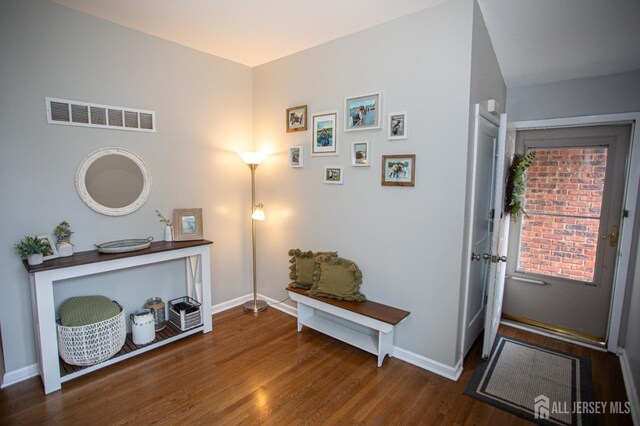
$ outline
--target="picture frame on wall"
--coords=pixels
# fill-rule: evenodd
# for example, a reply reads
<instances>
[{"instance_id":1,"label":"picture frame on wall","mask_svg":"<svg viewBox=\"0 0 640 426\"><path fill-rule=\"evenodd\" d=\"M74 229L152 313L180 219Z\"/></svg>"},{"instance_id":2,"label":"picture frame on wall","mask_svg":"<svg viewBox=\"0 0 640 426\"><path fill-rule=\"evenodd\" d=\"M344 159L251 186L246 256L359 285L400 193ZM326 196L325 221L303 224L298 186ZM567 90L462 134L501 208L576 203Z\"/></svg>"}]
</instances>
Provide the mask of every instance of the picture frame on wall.
<instances>
[{"instance_id":1,"label":"picture frame on wall","mask_svg":"<svg viewBox=\"0 0 640 426\"><path fill-rule=\"evenodd\" d=\"M300 105L302 106L297 106L286 109L286 129L287 133L291 132L306 131L307 129L307 105Z\"/></svg>"},{"instance_id":2,"label":"picture frame on wall","mask_svg":"<svg viewBox=\"0 0 640 426\"><path fill-rule=\"evenodd\" d=\"M313 116L312 120L313 130L311 156L325 156L338 155L337 122L337 112L329 112L327 113L320 113Z\"/></svg>"},{"instance_id":3,"label":"picture frame on wall","mask_svg":"<svg viewBox=\"0 0 640 426\"><path fill-rule=\"evenodd\" d=\"M362 141L360 142L353 142L351 149L351 165L354 167L366 167L370 166L371 151L370 148L370 142L366 141Z\"/></svg>"},{"instance_id":4,"label":"picture frame on wall","mask_svg":"<svg viewBox=\"0 0 640 426\"><path fill-rule=\"evenodd\" d=\"M389 113L387 122L388 128L388 140L395 140L408 139L407 128L408 124L408 120L407 111L399 112Z\"/></svg>"},{"instance_id":5,"label":"picture frame on wall","mask_svg":"<svg viewBox=\"0 0 640 426\"><path fill-rule=\"evenodd\" d=\"M301 145L297 146L289 147L289 163L290 167L299 168L303 167L304 155L304 147Z\"/></svg>"},{"instance_id":6,"label":"picture frame on wall","mask_svg":"<svg viewBox=\"0 0 640 426\"><path fill-rule=\"evenodd\" d=\"M343 184L343 168L340 166L325 166L324 171L324 184Z\"/></svg>"},{"instance_id":7,"label":"picture frame on wall","mask_svg":"<svg viewBox=\"0 0 640 426\"><path fill-rule=\"evenodd\" d=\"M403 154L401 155L383 155L381 169L382 173L381 178L381 182L382 186L402 186L411 187L415 186L416 154Z\"/></svg>"},{"instance_id":8,"label":"picture frame on wall","mask_svg":"<svg viewBox=\"0 0 640 426\"><path fill-rule=\"evenodd\" d=\"M203 240L203 231L202 208L181 208L179 209L174 209L173 214L174 241L178 241Z\"/></svg>"},{"instance_id":9,"label":"picture frame on wall","mask_svg":"<svg viewBox=\"0 0 640 426\"><path fill-rule=\"evenodd\" d=\"M345 103L344 117L345 121L345 131L356 131L374 129L379 129L381 126L381 108L382 110L381 99L382 95L380 91L372 94L346 98Z\"/></svg>"},{"instance_id":10,"label":"picture frame on wall","mask_svg":"<svg viewBox=\"0 0 640 426\"><path fill-rule=\"evenodd\" d=\"M45 240L48 242L50 249L50 255L47 255L43 256L43 261L47 261L48 260L58 258L59 256L56 245L54 242L54 240L50 234L41 234L36 236L40 240Z\"/></svg>"}]
</instances>

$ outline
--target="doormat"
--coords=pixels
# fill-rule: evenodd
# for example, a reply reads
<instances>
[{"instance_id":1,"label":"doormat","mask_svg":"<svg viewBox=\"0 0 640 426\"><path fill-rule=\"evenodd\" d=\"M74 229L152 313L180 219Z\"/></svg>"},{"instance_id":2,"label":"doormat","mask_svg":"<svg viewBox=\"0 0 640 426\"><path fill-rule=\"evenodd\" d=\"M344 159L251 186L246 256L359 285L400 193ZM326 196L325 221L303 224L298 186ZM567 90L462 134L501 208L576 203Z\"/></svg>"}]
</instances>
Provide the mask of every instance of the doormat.
<instances>
[{"instance_id":1,"label":"doormat","mask_svg":"<svg viewBox=\"0 0 640 426\"><path fill-rule=\"evenodd\" d=\"M591 365L590 360L577 356L551 350L504 336L498 335L489 359L480 361L470 382L463 393L467 395L539 424L558 425L595 425L596 421L592 408L594 404L592 394Z\"/></svg>"}]
</instances>

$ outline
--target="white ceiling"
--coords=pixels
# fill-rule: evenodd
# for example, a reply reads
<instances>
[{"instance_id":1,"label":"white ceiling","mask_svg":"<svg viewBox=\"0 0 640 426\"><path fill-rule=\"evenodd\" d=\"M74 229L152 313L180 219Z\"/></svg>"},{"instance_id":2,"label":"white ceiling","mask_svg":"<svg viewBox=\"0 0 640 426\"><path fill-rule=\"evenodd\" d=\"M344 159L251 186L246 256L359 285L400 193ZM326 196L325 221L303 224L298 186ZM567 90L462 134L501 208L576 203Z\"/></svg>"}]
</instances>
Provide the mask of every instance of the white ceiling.
<instances>
[{"instance_id":1,"label":"white ceiling","mask_svg":"<svg viewBox=\"0 0 640 426\"><path fill-rule=\"evenodd\" d=\"M92 15L202 51L253 67L326 42L438 4L449 0L324 0L320 1L281 0L53 0L58 3ZM609 74L640 69L640 0L478 0L485 19L507 87L515 87L547 82Z\"/></svg>"}]
</instances>

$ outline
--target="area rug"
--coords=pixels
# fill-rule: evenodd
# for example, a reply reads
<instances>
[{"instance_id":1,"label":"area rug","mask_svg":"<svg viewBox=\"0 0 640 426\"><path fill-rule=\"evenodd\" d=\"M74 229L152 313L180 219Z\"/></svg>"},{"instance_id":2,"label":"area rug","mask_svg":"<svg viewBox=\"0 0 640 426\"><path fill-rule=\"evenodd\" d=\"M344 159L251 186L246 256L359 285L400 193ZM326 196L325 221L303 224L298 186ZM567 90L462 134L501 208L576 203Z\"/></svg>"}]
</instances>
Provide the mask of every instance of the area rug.
<instances>
[{"instance_id":1,"label":"area rug","mask_svg":"<svg viewBox=\"0 0 640 426\"><path fill-rule=\"evenodd\" d=\"M480 361L473 376L464 393L468 395L516 415L540 424L561 425L595 425L594 404L592 397L591 365L589 359L555 351L503 336L498 335L489 359Z\"/></svg>"}]
</instances>

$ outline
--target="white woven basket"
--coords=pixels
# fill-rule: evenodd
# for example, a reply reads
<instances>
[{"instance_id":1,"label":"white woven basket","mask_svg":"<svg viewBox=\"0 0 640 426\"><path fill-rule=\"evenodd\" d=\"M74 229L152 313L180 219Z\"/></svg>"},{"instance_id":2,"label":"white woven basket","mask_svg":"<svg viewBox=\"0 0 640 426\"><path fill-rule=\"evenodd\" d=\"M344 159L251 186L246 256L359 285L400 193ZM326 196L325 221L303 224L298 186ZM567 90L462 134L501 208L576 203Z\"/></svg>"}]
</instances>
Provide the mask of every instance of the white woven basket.
<instances>
[{"instance_id":1,"label":"white woven basket","mask_svg":"<svg viewBox=\"0 0 640 426\"><path fill-rule=\"evenodd\" d=\"M57 324L58 346L60 357L68 364L82 366L94 365L110 358L120 351L125 342L126 336L126 328L124 310L120 306L120 313L110 319L85 326L71 327L64 326Z\"/></svg>"}]
</instances>

